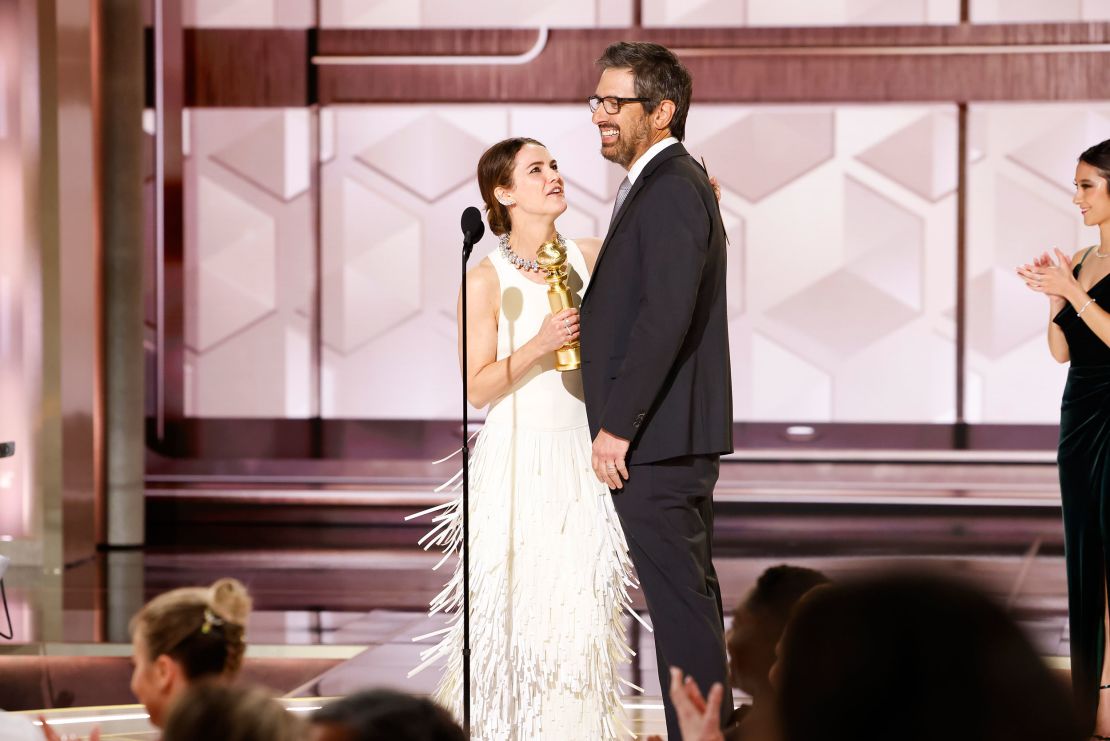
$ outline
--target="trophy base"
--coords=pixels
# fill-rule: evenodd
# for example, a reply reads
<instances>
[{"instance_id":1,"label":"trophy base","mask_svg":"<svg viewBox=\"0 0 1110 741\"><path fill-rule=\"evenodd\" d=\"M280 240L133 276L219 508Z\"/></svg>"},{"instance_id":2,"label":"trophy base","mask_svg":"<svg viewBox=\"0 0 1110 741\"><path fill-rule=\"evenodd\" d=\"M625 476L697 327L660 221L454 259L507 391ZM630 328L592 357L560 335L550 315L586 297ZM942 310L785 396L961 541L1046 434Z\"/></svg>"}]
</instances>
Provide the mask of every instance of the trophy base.
<instances>
[{"instance_id":1,"label":"trophy base","mask_svg":"<svg viewBox=\"0 0 1110 741\"><path fill-rule=\"evenodd\" d=\"M555 351L556 357L556 369L561 372L565 372L579 369L581 365L580 345L577 345L560 348Z\"/></svg>"}]
</instances>

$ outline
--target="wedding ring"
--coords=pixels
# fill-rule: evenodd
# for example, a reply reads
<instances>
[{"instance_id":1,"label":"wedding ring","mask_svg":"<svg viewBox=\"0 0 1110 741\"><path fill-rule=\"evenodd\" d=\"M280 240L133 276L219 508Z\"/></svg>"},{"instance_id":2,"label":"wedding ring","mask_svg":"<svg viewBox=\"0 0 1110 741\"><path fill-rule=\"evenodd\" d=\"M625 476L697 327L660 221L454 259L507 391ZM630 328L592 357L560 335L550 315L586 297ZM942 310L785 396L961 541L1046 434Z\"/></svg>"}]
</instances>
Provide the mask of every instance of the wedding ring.
<instances>
[{"instance_id":1,"label":"wedding ring","mask_svg":"<svg viewBox=\"0 0 1110 741\"><path fill-rule=\"evenodd\" d=\"M607 464L607 469L610 470L615 470L616 468L615 464L614 463L611 463Z\"/></svg>"}]
</instances>

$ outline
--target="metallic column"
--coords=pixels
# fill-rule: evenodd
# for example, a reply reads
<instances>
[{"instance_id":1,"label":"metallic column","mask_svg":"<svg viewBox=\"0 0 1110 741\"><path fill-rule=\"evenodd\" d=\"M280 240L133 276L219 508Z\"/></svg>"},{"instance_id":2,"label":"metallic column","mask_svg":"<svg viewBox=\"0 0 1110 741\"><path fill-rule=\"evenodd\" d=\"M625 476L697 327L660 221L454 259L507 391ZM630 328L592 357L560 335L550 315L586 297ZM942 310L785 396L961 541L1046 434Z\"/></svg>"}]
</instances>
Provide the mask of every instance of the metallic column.
<instances>
[{"instance_id":1,"label":"metallic column","mask_svg":"<svg viewBox=\"0 0 1110 741\"><path fill-rule=\"evenodd\" d=\"M93 21L94 55L93 99L98 190L98 233L101 256L101 389L103 401L101 470L103 474L104 528L99 542L112 546L140 545L144 540L143 329L143 210L142 187L143 34L141 4L136 0L96 0Z\"/></svg>"}]
</instances>

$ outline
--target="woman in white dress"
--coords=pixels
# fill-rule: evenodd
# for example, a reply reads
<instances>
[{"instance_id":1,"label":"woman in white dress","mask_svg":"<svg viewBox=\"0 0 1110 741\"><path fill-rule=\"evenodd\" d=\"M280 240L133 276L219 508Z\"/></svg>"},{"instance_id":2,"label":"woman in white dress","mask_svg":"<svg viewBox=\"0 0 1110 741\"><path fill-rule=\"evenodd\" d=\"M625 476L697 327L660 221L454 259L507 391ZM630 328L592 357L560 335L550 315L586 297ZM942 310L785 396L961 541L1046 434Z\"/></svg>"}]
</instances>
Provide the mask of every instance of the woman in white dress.
<instances>
[{"instance_id":1,"label":"woman in white dress","mask_svg":"<svg viewBox=\"0 0 1110 741\"><path fill-rule=\"evenodd\" d=\"M600 239L569 240L556 233L555 221L567 208L562 178L548 150L536 140L517 138L496 143L479 159L478 178L492 232L501 237L499 249L468 272L468 385L470 402L477 407L489 406L484 427L477 438L470 464L471 735L485 741L516 739L612 739L632 736L621 702L620 665L630 660L622 613L631 611L628 587L634 586L627 546L608 491L591 470L591 445L579 371L557 372L554 351L579 335L577 309L551 314L543 274L532 263L543 243L558 238L566 245L570 289L581 299L600 246ZM462 560L452 578L430 607L452 615L442 640L424 653L420 669L446 658L446 669L435 698L462 718ZM461 501L459 497L438 509L435 526L422 542L456 555L462 546Z\"/></svg>"}]
</instances>

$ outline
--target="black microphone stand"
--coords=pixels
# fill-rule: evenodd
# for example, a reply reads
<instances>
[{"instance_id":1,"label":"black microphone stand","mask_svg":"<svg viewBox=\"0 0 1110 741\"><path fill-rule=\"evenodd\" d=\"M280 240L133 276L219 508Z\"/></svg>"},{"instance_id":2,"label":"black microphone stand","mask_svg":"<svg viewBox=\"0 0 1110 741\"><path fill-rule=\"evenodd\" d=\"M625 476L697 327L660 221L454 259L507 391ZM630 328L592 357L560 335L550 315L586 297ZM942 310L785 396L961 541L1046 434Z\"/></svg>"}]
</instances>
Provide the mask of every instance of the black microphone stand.
<instances>
[{"instance_id":1,"label":"black microphone stand","mask_svg":"<svg viewBox=\"0 0 1110 741\"><path fill-rule=\"evenodd\" d=\"M468 260L473 248L473 237L471 231L465 231L462 253L461 270L461 313L462 319L460 332L462 363L462 497L463 543L462 553L463 565L463 626L464 630L463 655L463 725L467 738L470 738L471 721L470 682L471 675L470 628L469 551L469 448L468 408L468 327L467 288L466 273Z\"/></svg>"}]
</instances>

